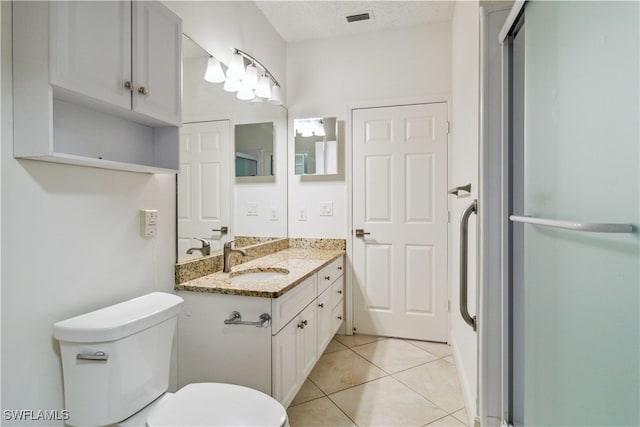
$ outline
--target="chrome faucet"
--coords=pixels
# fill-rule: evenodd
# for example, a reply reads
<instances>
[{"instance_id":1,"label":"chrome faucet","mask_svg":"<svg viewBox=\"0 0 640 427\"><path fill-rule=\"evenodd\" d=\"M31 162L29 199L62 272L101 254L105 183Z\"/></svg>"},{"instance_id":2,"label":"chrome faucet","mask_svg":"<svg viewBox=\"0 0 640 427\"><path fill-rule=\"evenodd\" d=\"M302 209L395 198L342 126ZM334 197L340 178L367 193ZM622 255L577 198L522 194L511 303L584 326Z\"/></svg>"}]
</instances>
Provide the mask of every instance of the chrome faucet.
<instances>
[{"instance_id":1,"label":"chrome faucet","mask_svg":"<svg viewBox=\"0 0 640 427\"><path fill-rule=\"evenodd\" d=\"M188 254L192 254L195 250L200 251L203 256L209 256L210 254L211 247L210 246L210 242L206 240L198 238L193 239L198 240L203 243L201 248L193 247L195 248L190 248L185 252Z\"/></svg>"},{"instance_id":2,"label":"chrome faucet","mask_svg":"<svg viewBox=\"0 0 640 427\"><path fill-rule=\"evenodd\" d=\"M243 256L247 256L247 251L243 249L237 249L233 248L233 244L236 240L230 240L224 244L223 251L223 273L227 273L231 272L230 258L232 253L239 253L243 255Z\"/></svg>"}]
</instances>

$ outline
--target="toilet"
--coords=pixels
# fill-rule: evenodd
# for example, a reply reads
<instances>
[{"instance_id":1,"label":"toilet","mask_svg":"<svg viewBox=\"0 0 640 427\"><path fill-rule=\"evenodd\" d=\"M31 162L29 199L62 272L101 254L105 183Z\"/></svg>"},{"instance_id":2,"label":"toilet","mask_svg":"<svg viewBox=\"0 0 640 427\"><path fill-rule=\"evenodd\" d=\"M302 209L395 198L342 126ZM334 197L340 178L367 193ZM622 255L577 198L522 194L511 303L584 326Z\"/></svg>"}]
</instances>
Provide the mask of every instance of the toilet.
<instances>
[{"instance_id":1,"label":"toilet","mask_svg":"<svg viewBox=\"0 0 640 427\"><path fill-rule=\"evenodd\" d=\"M54 336L60 343L64 383L65 408L69 414L68 424L74 426L96 426L113 425L133 427L190 426L266 426L279 427L288 426L285 408L276 400L260 391L238 385L218 383L191 383L174 393L168 393L171 353L178 315L182 307L182 298L169 293L155 292L125 302L55 323Z\"/></svg>"}]
</instances>

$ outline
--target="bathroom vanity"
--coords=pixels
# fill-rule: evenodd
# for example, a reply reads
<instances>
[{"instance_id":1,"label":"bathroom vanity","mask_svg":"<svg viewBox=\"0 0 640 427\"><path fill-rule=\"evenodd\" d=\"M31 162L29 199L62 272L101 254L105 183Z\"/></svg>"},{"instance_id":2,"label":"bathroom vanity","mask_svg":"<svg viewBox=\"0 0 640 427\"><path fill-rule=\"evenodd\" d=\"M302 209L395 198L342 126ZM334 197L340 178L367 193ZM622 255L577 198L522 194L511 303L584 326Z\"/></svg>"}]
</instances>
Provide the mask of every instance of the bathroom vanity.
<instances>
[{"instance_id":1,"label":"bathroom vanity","mask_svg":"<svg viewBox=\"0 0 640 427\"><path fill-rule=\"evenodd\" d=\"M235 383L257 389L273 396L286 407L290 404L333 336L343 324L344 308L344 250L288 248L234 267L230 274L219 272L176 285L177 292L184 300L184 309L178 321L178 386L194 382L210 381Z\"/></svg>"}]
</instances>

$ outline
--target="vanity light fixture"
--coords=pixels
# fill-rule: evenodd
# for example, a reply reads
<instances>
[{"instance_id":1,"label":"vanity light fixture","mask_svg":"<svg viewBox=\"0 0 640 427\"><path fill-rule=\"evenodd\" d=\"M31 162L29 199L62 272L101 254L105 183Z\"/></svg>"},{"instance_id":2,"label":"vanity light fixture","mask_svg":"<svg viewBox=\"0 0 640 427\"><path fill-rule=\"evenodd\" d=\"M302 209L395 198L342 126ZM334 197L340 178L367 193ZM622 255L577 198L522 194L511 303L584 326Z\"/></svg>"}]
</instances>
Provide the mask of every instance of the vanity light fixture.
<instances>
[{"instance_id":1,"label":"vanity light fixture","mask_svg":"<svg viewBox=\"0 0 640 427\"><path fill-rule=\"evenodd\" d=\"M224 90L230 92L237 92L238 99L259 103L268 102L272 104L279 105L283 104L280 89L280 85L267 68L253 57L245 52L236 48L233 54L225 75L222 64L217 59L212 56L209 60L205 77L206 80L212 82L224 82Z\"/></svg>"}]
</instances>

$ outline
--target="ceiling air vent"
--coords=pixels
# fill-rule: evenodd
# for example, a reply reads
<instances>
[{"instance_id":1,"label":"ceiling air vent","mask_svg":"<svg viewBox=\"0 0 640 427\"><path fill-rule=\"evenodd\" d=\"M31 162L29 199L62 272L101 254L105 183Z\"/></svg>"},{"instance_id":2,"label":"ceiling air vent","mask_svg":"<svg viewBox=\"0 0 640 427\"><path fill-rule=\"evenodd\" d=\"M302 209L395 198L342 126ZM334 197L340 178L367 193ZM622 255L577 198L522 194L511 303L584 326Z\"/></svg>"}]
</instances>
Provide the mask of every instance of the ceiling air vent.
<instances>
[{"instance_id":1,"label":"ceiling air vent","mask_svg":"<svg viewBox=\"0 0 640 427\"><path fill-rule=\"evenodd\" d=\"M371 13L370 12L366 12L364 13L360 13L352 15L346 16L347 23L351 23L355 22L368 20L372 19Z\"/></svg>"}]
</instances>

